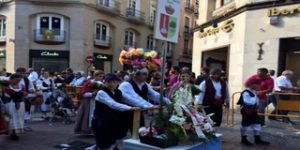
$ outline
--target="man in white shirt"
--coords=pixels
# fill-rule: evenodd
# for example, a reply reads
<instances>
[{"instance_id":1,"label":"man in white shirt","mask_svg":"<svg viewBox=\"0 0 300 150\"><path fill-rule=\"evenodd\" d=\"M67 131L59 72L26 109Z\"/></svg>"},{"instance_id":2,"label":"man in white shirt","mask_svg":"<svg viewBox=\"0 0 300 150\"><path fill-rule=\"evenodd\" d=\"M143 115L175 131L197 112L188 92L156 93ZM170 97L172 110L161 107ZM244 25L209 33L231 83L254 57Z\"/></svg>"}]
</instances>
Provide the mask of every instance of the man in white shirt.
<instances>
[{"instance_id":1,"label":"man in white shirt","mask_svg":"<svg viewBox=\"0 0 300 150\"><path fill-rule=\"evenodd\" d=\"M86 77L84 77L84 72L82 71L78 71L75 75L75 77L71 83L69 84L72 86L82 86L86 80Z\"/></svg>"},{"instance_id":2,"label":"man in white shirt","mask_svg":"<svg viewBox=\"0 0 300 150\"><path fill-rule=\"evenodd\" d=\"M160 102L160 93L159 93L152 89L152 88L147 82L146 84L146 80L148 77L148 70L145 68L142 69L137 69L134 73L133 78L129 81L124 81L124 82L120 84L119 89L120 90L122 91L123 97L124 102L129 105L144 108L149 108L154 107L154 105L147 101L149 100L153 101L155 103L159 104ZM141 126L144 126L144 121L143 114L141 114L141 123L140 121ZM165 97L163 101L168 104L171 102L166 98ZM131 123L132 125L132 121L131 119Z\"/></svg>"},{"instance_id":3,"label":"man in white shirt","mask_svg":"<svg viewBox=\"0 0 300 150\"><path fill-rule=\"evenodd\" d=\"M286 92L290 92L299 91L300 89L298 87L294 87L292 84L291 80L293 75L293 71L289 70L286 70L282 72L282 75L275 79L275 84L274 91ZM294 123L292 122L291 122L289 118L284 118L283 122L287 122ZM279 113L286 115L288 114L288 111L279 111ZM289 97L287 96L281 96L281 99L289 99Z\"/></svg>"},{"instance_id":4,"label":"man in white shirt","mask_svg":"<svg viewBox=\"0 0 300 150\"><path fill-rule=\"evenodd\" d=\"M214 122L216 127L220 126L222 121L223 111L223 104L226 104L226 106L229 106L229 95L227 83L225 81L221 80L221 72L223 72L219 69L212 69L210 73L210 78L200 83L200 90L202 91L199 95L198 99L196 99L195 104L201 104L205 106L209 106L205 110L207 114L213 113L215 114L211 117Z\"/></svg>"},{"instance_id":5,"label":"man in white shirt","mask_svg":"<svg viewBox=\"0 0 300 150\"><path fill-rule=\"evenodd\" d=\"M30 73L28 77L29 80L34 83L39 79L39 76L37 72L36 71L35 72L33 68L29 68L28 71Z\"/></svg>"}]
</instances>

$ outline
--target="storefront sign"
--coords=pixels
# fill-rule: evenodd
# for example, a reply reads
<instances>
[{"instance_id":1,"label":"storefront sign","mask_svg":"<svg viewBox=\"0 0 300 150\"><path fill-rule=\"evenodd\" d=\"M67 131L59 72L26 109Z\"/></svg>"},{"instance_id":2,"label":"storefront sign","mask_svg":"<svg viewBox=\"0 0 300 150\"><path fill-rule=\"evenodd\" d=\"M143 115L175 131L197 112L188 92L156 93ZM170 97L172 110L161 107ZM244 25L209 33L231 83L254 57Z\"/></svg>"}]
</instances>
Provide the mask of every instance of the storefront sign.
<instances>
[{"instance_id":1,"label":"storefront sign","mask_svg":"<svg viewBox=\"0 0 300 150\"><path fill-rule=\"evenodd\" d=\"M65 51L51 50L30 50L30 57L41 58L65 58L69 59L69 51Z\"/></svg>"},{"instance_id":2,"label":"storefront sign","mask_svg":"<svg viewBox=\"0 0 300 150\"><path fill-rule=\"evenodd\" d=\"M300 13L300 5L297 6L299 7L291 8L287 8L283 9L273 8L268 9L268 17L277 16L284 15L282 16L286 15L290 15L298 13Z\"/></svg>"},{"instance_id":3,"label":"storefront sign","mask_svg":"<svg viewBox=\"0 0 300 150\"><path fill-rule=\"evenodd\" d=\"M231 19L226 21L225 21L221 27L212 28L207 30L208 31L201 32L199 33L199 37L202 38L209 36L214 35L218 33L219 33L220 30L225 32L228 33L232 31L234 27L234 24L233 19Z\"/></svg>"},{"instance_id":4,"label":"storefront sign","mask_svg":"<svg viewBox=\"0 0 300 150\"><path fill-rule=\"evenodd\" d=\"M102 54L98 53L94 53L94 58L95 56L96 60L101 60L112 61L112 55Z\"/></svg>"},{"instance_id":5,"label":"storefront sign","mask_svg":"<svg viewBox=\"0 0 300 150\"><path fill-rule=\"evenodd\" d=\"M59 53L55 52L43 51L45 52L41 52L41 56L44 56L55 57L59 56Z\"/></svg>"}]
</instances>

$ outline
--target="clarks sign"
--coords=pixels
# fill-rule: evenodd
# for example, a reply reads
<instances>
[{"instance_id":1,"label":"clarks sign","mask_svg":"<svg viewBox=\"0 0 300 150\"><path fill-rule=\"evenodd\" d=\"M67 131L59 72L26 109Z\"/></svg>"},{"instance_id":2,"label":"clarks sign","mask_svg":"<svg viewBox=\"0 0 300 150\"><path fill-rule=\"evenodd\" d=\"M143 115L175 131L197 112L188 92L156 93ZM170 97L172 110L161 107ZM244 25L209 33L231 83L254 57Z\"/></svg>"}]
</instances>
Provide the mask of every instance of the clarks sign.
<instances>
[{"instance_id":1,"label":"clarks sign","mask_svg":"<svg viewBox=\"0 0 300 150\"><path fill-rule=\"evenodd\" d=\"M292 15L298 13L300 13L300 5L297 6L299 7L291 8L287 8L283 9L273 8L268 9L268 17L276 16L285 15Z\"/></svg>"},{"instance_id":2,"label":"clarks sign","mask_svg":"<svg viewBox=\"0 0 300 150\"><path fill-rule=\"evenodd\" d=\"M55 57L59 56L59 53L55 52L43 51L45 52L41 52L41 56L44 56Z\"/></svg>"},{"instance_id":3,"label":"clarks sign","mask_svg":"<svg viewBox=\"0 0 300 150\"><path fill-rule=\"evenodd\" d=\"M205 38L203 37L214 35L220 32L220 30L225 32L228 33L232 31L234 27L234 23L232 19L225 21L221 27L212 28L207 30L208 31L201 32L199 33L199 37L201 38Z\"/></svg>"}]
</instances>

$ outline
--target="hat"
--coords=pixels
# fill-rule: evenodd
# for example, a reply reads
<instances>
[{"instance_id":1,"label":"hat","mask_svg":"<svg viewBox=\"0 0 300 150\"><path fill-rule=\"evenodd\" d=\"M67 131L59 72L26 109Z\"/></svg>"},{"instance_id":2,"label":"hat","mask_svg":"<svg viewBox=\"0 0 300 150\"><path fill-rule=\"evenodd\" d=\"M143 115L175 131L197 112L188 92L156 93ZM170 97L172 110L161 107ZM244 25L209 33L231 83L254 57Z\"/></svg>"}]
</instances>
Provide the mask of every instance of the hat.
<instances>
[{"instance_id":1,"label":"hat","mask_svg":"<svg viewBox=\"0 0 300 150\"><path fill-rule=\"evenodd\" d=\"M104 76L104 82L117 81L118 79L116 75L111 73L107 74Z\"/></svg>"}]
</instances>

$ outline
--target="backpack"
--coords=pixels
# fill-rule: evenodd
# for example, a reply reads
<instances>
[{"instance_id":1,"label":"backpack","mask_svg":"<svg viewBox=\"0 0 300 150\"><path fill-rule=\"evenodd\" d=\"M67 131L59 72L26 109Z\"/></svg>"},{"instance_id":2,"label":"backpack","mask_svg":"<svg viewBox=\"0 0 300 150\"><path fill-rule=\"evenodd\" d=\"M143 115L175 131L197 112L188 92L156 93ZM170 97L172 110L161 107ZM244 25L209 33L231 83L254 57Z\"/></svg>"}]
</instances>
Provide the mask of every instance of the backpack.
<instances>
[{"instance_id":1,"label":"backpack","mask_svg":"<svg viewBox=\"0 0 300 150\"><path fill-rule=\"evenodd\" d=\"M241 105L241 107L244 103L243 94L246 92L248 92L250 96L250 97L254 97L256 95L254 94L250 91L246 89L247 90L244 90L241 94L237 103L237 105Z\"/></svg>"}]
</instances>

